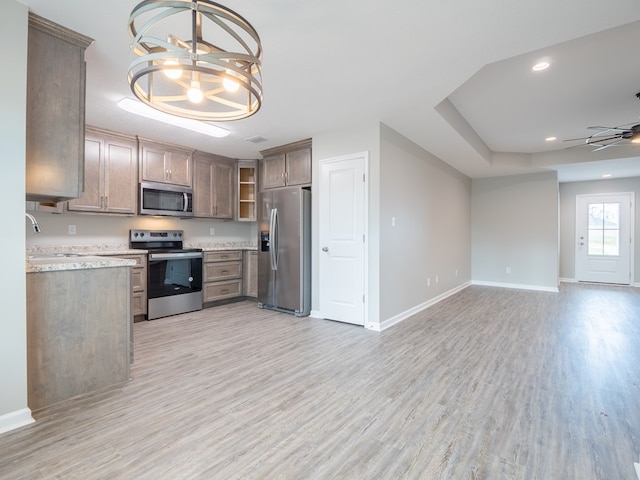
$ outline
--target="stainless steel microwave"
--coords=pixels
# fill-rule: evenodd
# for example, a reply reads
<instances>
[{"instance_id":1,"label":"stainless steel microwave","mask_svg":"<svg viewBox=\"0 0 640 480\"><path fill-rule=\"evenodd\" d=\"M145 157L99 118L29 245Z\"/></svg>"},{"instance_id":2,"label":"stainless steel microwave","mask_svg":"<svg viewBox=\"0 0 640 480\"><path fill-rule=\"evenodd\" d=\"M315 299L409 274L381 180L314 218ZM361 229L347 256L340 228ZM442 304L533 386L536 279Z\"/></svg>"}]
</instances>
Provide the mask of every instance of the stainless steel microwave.
<instances>
[{"instance_id":1,"label":"stainless steel microwave","mask_svg":"<svg viewBox=\"0 0 640 480\"><path fill-rule=\"evenodd\" d=\"M187 217L193 217L193 188L159 183L141 182L139 190L140 192L139 213L142 215L157 215Z\"/></svg>"}]
</instances>

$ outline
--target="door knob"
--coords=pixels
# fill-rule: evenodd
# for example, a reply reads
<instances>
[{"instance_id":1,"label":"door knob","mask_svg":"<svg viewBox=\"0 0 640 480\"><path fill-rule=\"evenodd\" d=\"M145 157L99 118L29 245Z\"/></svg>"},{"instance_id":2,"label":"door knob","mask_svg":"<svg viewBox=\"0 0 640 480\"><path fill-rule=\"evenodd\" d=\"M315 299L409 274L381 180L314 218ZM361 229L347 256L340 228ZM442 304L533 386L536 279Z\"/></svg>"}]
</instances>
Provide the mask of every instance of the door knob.
<instances>
[{"instance_id":1,"label":"door knob","mask_svg":"<svg viewBox=\"0 0 640 480\"><path fill-rule=\"evenodd\" d=\"M329 248L328 250L328 246L327 248L326 246L322 248L323 253L324 252L328 252Z\"/></svg>"}]
</instances>

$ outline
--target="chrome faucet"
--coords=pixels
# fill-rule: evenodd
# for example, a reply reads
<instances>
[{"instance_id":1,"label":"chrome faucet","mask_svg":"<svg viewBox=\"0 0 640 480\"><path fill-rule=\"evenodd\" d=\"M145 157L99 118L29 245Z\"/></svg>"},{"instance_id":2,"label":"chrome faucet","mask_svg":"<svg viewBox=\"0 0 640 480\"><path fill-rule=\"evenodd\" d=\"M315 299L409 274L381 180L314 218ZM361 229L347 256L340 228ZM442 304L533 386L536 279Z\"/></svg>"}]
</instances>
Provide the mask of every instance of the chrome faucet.
<instances>
[{"instance_id":1,"label":"chrome faucet","mask_svg":"<svg viewBox=\"0 0 640 480\"><path fill-rule=\"evenodd\" d=\"M36 234L41 232L41 230L34 216L28 213L25 213L25 215L31 222L33 229Z\"/></svg>"}]
</instances>

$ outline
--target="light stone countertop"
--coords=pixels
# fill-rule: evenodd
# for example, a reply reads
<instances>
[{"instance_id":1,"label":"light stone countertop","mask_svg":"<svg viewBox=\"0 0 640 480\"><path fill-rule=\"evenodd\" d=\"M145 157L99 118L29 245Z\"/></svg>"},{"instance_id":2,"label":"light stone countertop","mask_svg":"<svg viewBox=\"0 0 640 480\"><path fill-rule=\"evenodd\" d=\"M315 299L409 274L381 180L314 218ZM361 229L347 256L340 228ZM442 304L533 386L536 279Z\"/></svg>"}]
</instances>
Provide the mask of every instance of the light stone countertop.
<instances>
[{"instance_id":1,"label":"light stone countertop","mask_svg":"<svg viewBox=\"0 0 640 480\"><path fill-rule=\"evenodd\" d=\"M26 273L33 273L72 270L132 266L136 265L136 260L131 260L101 256L69 254L33 254L26 257Z\"/></svg>"},{"instance_id":2,"label":"light stone countertop","mask_svg":"<svg viewBox=\"0 0 640 480\"><path fill-rule=\"evenodd\" d=\"M28 245L26 249L26 273L95 268L102 268L134 265L136 261L109 257L109 255L123 255L146 254L148 250L136 249L131 249L128 244L105 244L97 245ZM212 242L210 243L185 243L184 248L200 248L204 251L244 250L257 250L257 244L249 242Z\"/></svg>"},{"instance_id":3,"label":"light stone countertop","mask_svg":"<svg viewBox=\"0 0 640 480\"><path fill-rule=\"evenodd\" d=\"M209 243L185 243L185 248L200 248L204 251L212 251L235 250L257 250L257 244L252 242L213 242Z\"/></svg>"}]
</instances>

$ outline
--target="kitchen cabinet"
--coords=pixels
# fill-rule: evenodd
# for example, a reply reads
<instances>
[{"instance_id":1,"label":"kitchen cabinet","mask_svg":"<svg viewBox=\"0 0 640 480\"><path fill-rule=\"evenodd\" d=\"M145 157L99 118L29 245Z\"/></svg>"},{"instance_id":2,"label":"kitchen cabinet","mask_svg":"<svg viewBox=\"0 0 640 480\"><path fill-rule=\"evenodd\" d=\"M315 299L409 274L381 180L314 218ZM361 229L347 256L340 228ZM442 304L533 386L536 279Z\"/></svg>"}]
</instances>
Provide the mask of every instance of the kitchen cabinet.
<instances>
[{"instance_id":1,"label":"kitchen cabinet","mask_svg":"<svg viewBox=\"0 0 640 480\"><path fill-rule=\"evenodd\" d=\"M263 158L261 162L261 180L260 185L261 189L266 189L297 185L310 185L312 180L311 177L311 140L306 140L267 150L261 152Z\"/></svg>"},{"instance_id":2,"label":"kitchen cabinet","mask_svg":"<svg viewBox=\"0 0 640 480\"><path fill-rule=\"evenodd\" d=\"M256 168L257 164L253 161L241 160L238 164L238 222L256 222L256 205L257 195Z\"/></svg>"},{"instance_id":3,"label":"kitchen cabinet","mask_svg":"<svg viewBox=\"0 0 640 480\"><path fill-rule=\"evenodd\" d=\"M172 145L138 137L139 145L139 153L140 175L141 181L165 183L183 186L192 186L192 157L193 151L180 146Z\"/></svg>"},{"instance_id":4,"label":"kitchen cabinet","mask_svg":"<svg viewBox=\"0 0 640 480\"><path fill-rule=\"evenodd\" d=\"M143 319L139 317L147 314L147 256L144 254L126 254L124 255L106 255L110 257L135 260L136 264L132 268L131 286L132 298L132 314L140 320Z\"/></svg>"},{"instance_id":5,"label":"kitchen cabinet","mask_svg":"<svg viewBox=\"0 0 640 480\"><path fill-rule=\"evenodd\" d=\"M97 268L31 273L26 274L27 308L27 363L28 405L33 412L79 395L100 390L128 381L131 351L131 307L130 286L131 274L129 265L120 267Z\"/></svg>"},{"instance_id":6,"label":"kitchen cabinet","mask_svg":"<svg viewBox=\"0 0 640 480\"><path fill-rule=\"evenodd\" d=\"M234 160L228 158L202 152L195 152L193 156L193 162L194 216L206 218L232 219L234 212L233 206L234 198Z\"/></svg>"},{"instance_id":7,"label":"kitchen cabinet","mask_svg":"<svg viewBox=\"0 0 640 480\"><path fill-rule=\"evenodd\" d=\"M92 39L29 12L27 67L26 146L26 200L56 202L81 196L83 179L85 100L85 65L84 54Z\"/></svg>"},{"instance_id":8,"label":"kitchen cabinet","mask_svg":"<svg viewBox=\"0 0 640 480\"><path fill-rule=\"evenodd\" d=\"M211 302L239 297L243 296L242 283L242 251L238 250L231 251L218 251L204 252L203 263L203 303Z\"/></svg>"},{"instance_id":9,"label":"kitchen cabinet","mask_svg":"<svg viewBox=\"0 0 640 480\"><path fill-rule=\"evenodd\" d=\"M112 132L88 127L85 131L85 174L84 191L80 198L69 201L67 210L82 212L134 214L137 212L137 191L138 147L136 137L130 137Z\"/></svg>"},{"instance_id":10,"label":"kitchen cabinet","mask_svg":"<svg viewBox=\"0 0 640 480\"><path fill-rule=\"evenodd\" d=\"M258 251L246 250L243 255L243 294L247 297L257 298L257 279Z\"/></svg>"}]
</instances>

